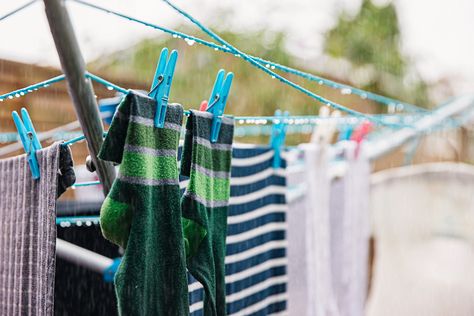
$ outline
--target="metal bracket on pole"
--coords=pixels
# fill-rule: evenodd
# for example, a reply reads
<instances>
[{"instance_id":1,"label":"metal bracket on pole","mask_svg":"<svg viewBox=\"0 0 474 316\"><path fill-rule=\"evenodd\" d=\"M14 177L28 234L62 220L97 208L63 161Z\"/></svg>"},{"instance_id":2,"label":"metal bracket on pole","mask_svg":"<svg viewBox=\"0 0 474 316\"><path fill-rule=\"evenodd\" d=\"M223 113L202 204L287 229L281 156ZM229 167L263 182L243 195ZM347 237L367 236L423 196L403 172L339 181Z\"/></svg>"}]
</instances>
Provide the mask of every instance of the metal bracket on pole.
<instances>
[{"instance_id":1,"label":"metal bracket on pole","mask_svg":"<svg viewBox=\"0 0 474 316\"><path fill-rule=\"evenodd\" d=\"M64 0L44 0L46 14L50 28L60 60L62 68L67 80L69 93L73 101L77 117L81 125L88 144L89 151L97 171L100 180L103 185L103 189L105 196L109 191L115 176L115 170L112 164L98 159L97 155L103 140L103 127L98 108L97 103L90 79L85 76L86 72L85 65L72 25Z\"/></svg>"}]
</instances>

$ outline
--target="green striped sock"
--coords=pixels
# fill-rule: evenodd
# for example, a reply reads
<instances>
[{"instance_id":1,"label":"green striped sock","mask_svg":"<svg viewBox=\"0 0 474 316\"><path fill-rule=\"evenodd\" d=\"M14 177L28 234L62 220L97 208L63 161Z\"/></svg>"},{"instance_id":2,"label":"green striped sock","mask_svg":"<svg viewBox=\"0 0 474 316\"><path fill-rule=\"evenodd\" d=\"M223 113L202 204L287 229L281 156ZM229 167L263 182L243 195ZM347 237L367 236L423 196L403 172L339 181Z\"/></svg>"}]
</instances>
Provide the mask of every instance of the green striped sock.
<instances>
[{"instance_id":1,"label":"green striped sock","mask_svg":"<svg viewBox=\"0 0 474 316\"><path fill-rule=\"evenodd\" d=\"M147 96L130 92L119 106L99 154L100 159L120 163L119 174L101 208L100 221L102 231L105 238L125 248L124 256L115 277L115 285L120 315L189 315L185 255L181 218L180 197L177 160L177 151L180 132L182 124L183 110L180 105L168 105L164 128L155 128L153 120L156 109L156 102Z\"/></svg>"},{"instance_id":2,"label":"green striped sock","mask_svg":"<svg viewBox=\"0 0 474 316\"><path fill-rule=\"evenodd\" d=\"M227 214L230 192L230 177L231 155L234 123L232 119L227 117L223 118L218 140L215 144L210 142L212 116L209 112L192 111L187 123L183 155L181 165L181 174L190 177L189 183L182 199L183 226L185 239L187 263L188 271L203 285L205 293L203 310L205 316L226 315L225 292L225 254L226 244Z\"/></svg>"}]
</instances>

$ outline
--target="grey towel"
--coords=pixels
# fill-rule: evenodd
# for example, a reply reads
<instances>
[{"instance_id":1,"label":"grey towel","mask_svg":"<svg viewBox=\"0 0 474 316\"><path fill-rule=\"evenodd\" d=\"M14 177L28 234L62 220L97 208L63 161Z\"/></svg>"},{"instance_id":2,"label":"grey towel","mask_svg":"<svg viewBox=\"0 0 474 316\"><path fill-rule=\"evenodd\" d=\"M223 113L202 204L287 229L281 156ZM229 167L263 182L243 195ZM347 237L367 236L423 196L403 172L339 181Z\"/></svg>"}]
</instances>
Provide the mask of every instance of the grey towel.
<instances>
[{"instance_id":1,"label":"grey towel","mask_svg":"<svg viewBox=\"0 0 474 316\"><path fill-rule=\"evenodd\" d=\"M75 180L71 168L70 150L60 150L61 143L56 143L37 152L37 158L39 163L41 176L37 181L32 179L30 169L25 155L0 160L0 315L4 316L17 315L53 315L54 308L55 244L56 240L55 205L58 192L58 183L71 183ZM65 175L68 179L60 179ZM66 164L62 167L60 161Z\"/></svg>"}]
</instances>

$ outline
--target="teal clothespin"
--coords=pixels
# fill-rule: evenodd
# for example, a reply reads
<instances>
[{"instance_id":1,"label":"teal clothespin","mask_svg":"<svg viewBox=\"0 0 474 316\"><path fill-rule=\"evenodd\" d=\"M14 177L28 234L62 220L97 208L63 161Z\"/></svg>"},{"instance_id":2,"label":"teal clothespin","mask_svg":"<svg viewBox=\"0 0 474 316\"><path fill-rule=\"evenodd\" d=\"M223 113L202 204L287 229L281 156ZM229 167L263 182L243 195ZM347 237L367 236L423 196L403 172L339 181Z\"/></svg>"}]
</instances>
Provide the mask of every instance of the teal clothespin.
<instances>
[{"instance_id":1,"label":"teal clothespin","mask_svg":"<svg viewBox=\"0 0 474 316\"><path fill-rule=\"evenodd\" d=\"M114 281L114 277L122 260L122 259L120 256L119 258L115 258L110 266L105 269L103 273L103 277L104 281L108 283L112 283Z\"/></svg>"},{"instance_id":2,"label":"teal clothespin","mask_svg":"<svg viewBox=\"0 0 474 316\"><path fill-rule=\"evenodd\" d=\"M170 90L178 55L177 51L173 49L168 60L168 48L163 48L161 52L155 73L149 96L156 100L156 111L154 121L154 126L156 127L163 128L165 119Z\"/></svg>"},{"instance_id":3,"label":"teal clothespin","mask_svg":"<svg viewBox=\"0 0 474 316\"><path fill-rule=\"evenodd\" d=\"M345 125L340 132L338 139L340 141L346 141L350 140L352 134L354 129L352 125Z\"/></svg>"},{"instance_id":4,"label":"teal clothespin","mask_svg":"<svg viewBox=\"0 0 474 316\"><path fill-rule=\"evenodd\" d=\"M42 147L37 136L27 110L23 107L21 110L22 119L16 111L12 112L12 116L18 132L25 151L27 155L28 162L31 170L33 179L40 179L40 174L39 165L36 156L36 151L41 149Z\"/></svg>"},{"instance_id":5,"label":"teal clothespin","mask_svg":"<svg viewBox=\"0 0 474 316\"><path fill-rule=\"evenodd\" d=\"M218 72L214 86L209 99L209 105L207 108L207 112L213 113L213 117L211 131L211 137L210 141L213 143L217 141L221 124L222 118L225 108L230 89L234 75L231 71L225 77L225 71L226 70L222 69Z\"/></svg>"},{"instance_id":6,"label":"teal clothespin","mask_svg":"<svg viewBox=\"0 0 474 316\"><path fill-rule=\"evenodd\" d=\"M273 168L275 169L280 168L281 164L281 149L285 142L287 126L286 118L290 115L286 110L283 116L281 112L282 111L278 110L274 113L276 118L273 123L272 127L272 131L270 139L270 145L272 149L273 149L275 153L273 163Z\"/></svg>"}]
</instances>

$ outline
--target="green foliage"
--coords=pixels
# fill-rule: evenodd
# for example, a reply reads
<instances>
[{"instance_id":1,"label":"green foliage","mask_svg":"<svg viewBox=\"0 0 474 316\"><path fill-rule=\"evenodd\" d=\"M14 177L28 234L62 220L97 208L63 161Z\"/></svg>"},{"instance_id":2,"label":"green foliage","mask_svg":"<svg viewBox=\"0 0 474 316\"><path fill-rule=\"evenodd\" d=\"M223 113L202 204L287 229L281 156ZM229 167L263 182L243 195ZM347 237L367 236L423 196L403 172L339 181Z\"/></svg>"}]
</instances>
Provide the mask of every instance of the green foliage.
<instances>
[{"instance_id":1,"label":"green foliage","mask_svg":"<svg viewBox=\"0 0 474 316\"><path fill-rule=\"evenodd\" d=\"M351 18L345 13L341 14L335 27L326 34L325 52L331 56L349 60L354 66L363 67L372 66L376 71L369 82L362 88L421 105L429 103L427 95L427 86L413 70L410 60L400 52L400 34L397 14L393 4L389 4L383 7L378 7L369 0L363 0L360 10L355 17ZM403 84L408 75L411 79L409 84ZM390 85L390 89L387 89L386 85Z\"/></svg>"},{"instance_id":2,"label":"green foliage","mask_svg":"<svg viewBox=\"0 0 474 316\"><path fill-rule=\"evenodd\" d=\"M170 37L159 37L159 38L143 40L130 48L99 59L89 65L89 69L98 73L106 73L110 76L126 76L128 80L138 81L148 87L152 79L160 52L163 47L178 50L179 55L171 90L170 101L182 103L185 108L197 108L201 101L209 97L218 70L222 68L235 73L234 81L231 90L226 113L237 115L272 115L277 108L288 110L294 114L316 114L320 104L308 97L283 84L251 66L241 59L230 54L219 52L207 47L197 44L190 46L183 40ZM287 53L284 47L284 34L259 31L252 33L239 34L230 32L219 33L222 37L242 50L257 56L283 64L295 67L294 58ZM302 80L296 77L290 76L291 80L295 80L300 84L305 84ZM326 90L315 83L311 84L319 90ZM193 33L188 30L183 30L187 33Z\"/></svg>"}]
</instances>

